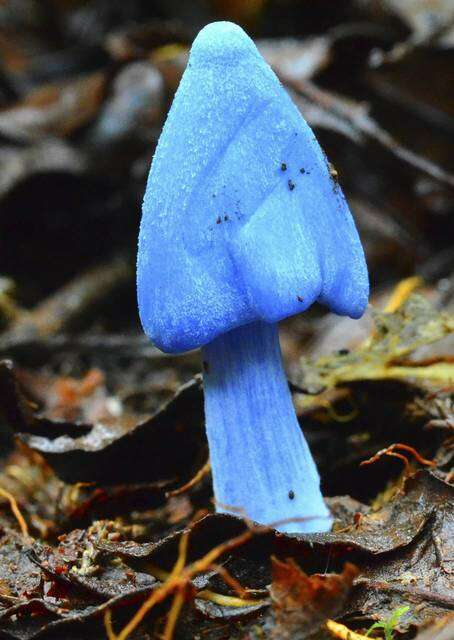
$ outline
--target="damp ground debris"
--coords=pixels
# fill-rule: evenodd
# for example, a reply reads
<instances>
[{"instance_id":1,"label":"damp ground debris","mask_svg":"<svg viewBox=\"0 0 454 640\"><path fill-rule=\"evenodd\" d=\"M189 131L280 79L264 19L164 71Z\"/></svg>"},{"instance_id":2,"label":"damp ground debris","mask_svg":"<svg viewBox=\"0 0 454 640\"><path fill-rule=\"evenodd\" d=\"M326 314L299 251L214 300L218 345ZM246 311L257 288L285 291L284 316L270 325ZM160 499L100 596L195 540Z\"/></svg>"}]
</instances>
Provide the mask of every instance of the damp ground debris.
<instances>
[{"instance_id":1,"label":"damp ground debris","mask_svg":"<svg viewBox=\"0 0 454 640\"><path fill-rule=\"evenodd\" d=\"M454 276L453 238L454 166L452 154L454 31L450 2L301 2L276 0L181 2L34 1L4 2L0 8L0 634L2 640L58 639L73 640L300 640L311 639L450 640L454 635ZM150 161L167 111L186 64L189 45L203 24L221 18L233 19L249 31L316 134L330 159L334 190L338 179L349 201L365 247L372 285L371 305L360 321L339 318L318 306L282 324L281 341L294 403L321 475L323 492L336 521L330 533L291 536L214 510L203 414L202 364L196 352L177 357L160 352L142 334L136 310L135 259L140 206ZM213 193L213 223L232 224L238 210L218 211ZM302 189L312 167L298 167L299 183L289 178L288 189ZM275 159L278 170L290 177L285 157Z\"/></svg>"}]
</instances>

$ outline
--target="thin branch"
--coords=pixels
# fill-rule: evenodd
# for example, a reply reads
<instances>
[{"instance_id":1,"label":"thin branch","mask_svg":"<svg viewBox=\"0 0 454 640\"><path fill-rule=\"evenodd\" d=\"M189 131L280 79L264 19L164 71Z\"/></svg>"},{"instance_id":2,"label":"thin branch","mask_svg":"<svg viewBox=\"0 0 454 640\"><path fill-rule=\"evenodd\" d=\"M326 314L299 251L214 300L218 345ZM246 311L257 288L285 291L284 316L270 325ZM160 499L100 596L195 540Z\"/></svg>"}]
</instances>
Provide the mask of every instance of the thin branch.
<instances>
[{"instance_id":1,"label":"thin branch","mask_svg":"<svg viewBox=\"0 0 454 640\"><path fill-rule=\"evenodd\" d=\"M4 488L0 487L0 495L4 497L9 501L11 510L15 517L19 525L22 534L26 539L30 540L28 525L19 508L16 500L13 495Z\"/></svg>"},{"instance_id":2,"label":"thin branch","mask_svg":"<svg viewBox=\"0 0 454 640\"><path fill-rule=\"evenodd\" d=\"M401 145L392 135L382 128L369 114L369 105L355 101L319 88L310 80L296 81L281 74L281 80L295 92L294 99L298 105L298 96L302 96L325 111L351 127L362 137L372 139L390 151L393 155L407 164L430 176L436 180L454 188L454 175L424 157Z\"/></svg>"}]
</instances>

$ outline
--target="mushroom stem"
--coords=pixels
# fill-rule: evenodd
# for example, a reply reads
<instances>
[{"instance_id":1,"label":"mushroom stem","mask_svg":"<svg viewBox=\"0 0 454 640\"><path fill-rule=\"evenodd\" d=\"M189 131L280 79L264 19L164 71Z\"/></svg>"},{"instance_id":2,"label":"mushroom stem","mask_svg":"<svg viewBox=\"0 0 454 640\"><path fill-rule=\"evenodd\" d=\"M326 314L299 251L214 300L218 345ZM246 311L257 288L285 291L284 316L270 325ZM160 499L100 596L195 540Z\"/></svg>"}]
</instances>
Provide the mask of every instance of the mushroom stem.
<instances>
[{"instance_id":1,"label":"mushroom stem","mask_svg":"<svg viewBox=\"0 0 454 640\"><path fill-rule=\"evenodd\" d=\"M297 420L282 363L277 324L256 322L233 330L217 338L203 348L206 429L209 443L215 499L218 511L242 515L262 524L271 524L290 519L295 521L276 525L277 529L288 532L303 533L329 530L332 520L320 491L320 479L308 446Z\"/></svg>"}]
</instances>

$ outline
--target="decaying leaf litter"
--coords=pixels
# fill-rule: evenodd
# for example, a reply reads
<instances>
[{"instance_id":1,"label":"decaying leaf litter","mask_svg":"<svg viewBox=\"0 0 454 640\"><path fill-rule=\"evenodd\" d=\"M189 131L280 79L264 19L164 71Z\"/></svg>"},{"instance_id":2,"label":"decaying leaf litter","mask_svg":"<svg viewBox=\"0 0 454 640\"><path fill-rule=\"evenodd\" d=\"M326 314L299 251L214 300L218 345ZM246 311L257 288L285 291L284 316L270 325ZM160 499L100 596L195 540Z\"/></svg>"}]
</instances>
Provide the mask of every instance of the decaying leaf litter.
<instances>
[{"instance_id":1,"label":"decaying leaf litter","mask_svg":"<svg viewBox=\"0 0 454 640\"><path fill-rule=\"evenodd\" d=\"M402 609L390 633L406 638L450 638L453 632L452 409L453 359L452 203L454 175L448 134L453 132L453 99L448 79L452 61L452 17L447 3L345 3L309 9L296 2L195 3L189 12L177 2L131 3L121 10L99 0L89 3L8 3L1 8L0 301L0 394L2 458L1 491L0 633L3 638L225 638L347 638L350 629L363 637L373 623L386 621ZM170 100L186 62L188 45L201 25L222 15L245 24L316 132L342 179L365 244L374 292L372 312L357 323L315 311L286 323L282 339L296 406L318 466L336 522L332 533L294 537L255 527L238 517L214 515L203 421L203 401L197 353L175 358L157 351L141 336L135 307L134 262L138 219L146 172ZM370 637L385 637L383 628L375 628Z\"/></svg>"}]
</instances>

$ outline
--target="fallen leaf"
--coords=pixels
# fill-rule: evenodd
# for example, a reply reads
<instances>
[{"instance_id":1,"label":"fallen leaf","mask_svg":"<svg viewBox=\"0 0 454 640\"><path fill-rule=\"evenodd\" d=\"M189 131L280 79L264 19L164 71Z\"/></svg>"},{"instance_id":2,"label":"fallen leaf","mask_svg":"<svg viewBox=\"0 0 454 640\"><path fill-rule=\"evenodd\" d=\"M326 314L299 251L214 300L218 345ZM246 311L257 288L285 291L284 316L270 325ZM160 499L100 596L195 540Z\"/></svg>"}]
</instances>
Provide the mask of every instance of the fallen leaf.
<instances>
[{"instance_id":1,"label":"fallen leaf","mask_svg":"<svg viewBox=\"0 0 454 640\"><path fill-rule=\"evenodd\" d=\"M343 352L330 356L320 358L317 362L309 362L304 357L301 361L301 373L294 381L314 391L333 388L337 385L362 380L405 379L449 383L454 377L454 363L444 358L427 363L421 363L410 360L410 356L415 350L438 341L454 332L454 318L446 313L441 313L432 307L428 301L415 293L400 307L393 313L374 313L376 330L370 339L360 348L348 353Z\"/></svg>"},{"instance_id":2,"label":"fallen leaf","mask_svg":"<svg viewBox=\"0 0 454 640\"><path fill-rule=\"evenodd\" d=\"M192 381L182 387L172 400L162 405L151 417L123 414L116 416L109 407L108 399L99 420L93 424L52 419L44 412L36 414L22 393L15 377L11 363L3 361L0 367L1 408L10 427L28 447L40 453L51 466L60 478L67 482L96 482L106 484L117 484L120 478L122 484L170 481L179 485L190 479L201 460L206 460L206 442L202 424L198 418L202 413L201 378Z\"/></svg>"},{"instance_id":3,"label":"fallen leaf","mask_svg":"<svg viewBox=\"0 0 454 640\"><path fill-rule=\"evenodd\" d=\"M271 637L282 640L297 640L309 637L322 627L326 620L335 616L342 610L348 595L358 571L354 565L346 563L342 574L308 575L291 559L284 561L272 558L272 577L271 594L274 618L271 630Z\"/></svg>"}]
</instances>

